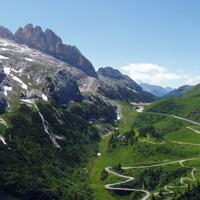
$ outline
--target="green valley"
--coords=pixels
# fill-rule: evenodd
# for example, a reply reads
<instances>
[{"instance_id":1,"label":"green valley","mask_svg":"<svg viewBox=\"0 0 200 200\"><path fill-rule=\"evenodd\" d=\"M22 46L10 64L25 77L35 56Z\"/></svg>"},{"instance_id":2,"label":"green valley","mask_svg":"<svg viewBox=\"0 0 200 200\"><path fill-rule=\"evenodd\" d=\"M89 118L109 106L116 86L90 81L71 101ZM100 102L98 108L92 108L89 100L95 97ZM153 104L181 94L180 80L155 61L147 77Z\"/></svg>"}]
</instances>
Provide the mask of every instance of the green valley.
<instances>
[{"instance_id":1,"label":"green valley","mask_svg":"<svg viewBox=\"0 0 200 200\"><path fill-rule=\"evenodd\" d=\"M164 99L147 106L144 112L138 113L130 103L118 102L121 106L122 116L121 120L117 124L117 128L113 132L108 134L102 138L99 144L99 151L102 155L91 160L89 173L90 175L90 185L93 190L97 200L106 199L164 199L179 199L187 195L187 191L197 188L200 180L200 175L198 171L200 170L200 139L199 126L192 123L175 117L171 111L168 115L167 112L154 112L161 101L168 101ZM113 183L112 189L106 189L105 185ZM133 180L126 183L127 177L133 177ZM131 190L123 191L123 188L128 188ZM150 196L143 191L149 192ZM106 168L110 167L110 171Z\"/></svg>"}]
</instances>

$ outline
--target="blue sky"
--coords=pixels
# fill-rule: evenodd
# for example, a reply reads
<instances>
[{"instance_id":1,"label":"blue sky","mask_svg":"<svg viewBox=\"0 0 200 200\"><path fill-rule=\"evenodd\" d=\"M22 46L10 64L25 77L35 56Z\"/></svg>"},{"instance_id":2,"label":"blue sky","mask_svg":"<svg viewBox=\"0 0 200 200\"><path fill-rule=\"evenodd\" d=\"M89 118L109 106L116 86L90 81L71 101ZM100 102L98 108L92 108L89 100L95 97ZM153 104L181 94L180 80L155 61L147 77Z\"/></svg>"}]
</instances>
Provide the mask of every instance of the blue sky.
<instances>
[{"instance_id":1,"label":"blue sky","mask_svg":"<svg viewBox=\"0 0 200 200\"><path fill-rule=\"evenodd\" d=\"M137 81L153 83L159 85L176 87L185 84L194 84L200 82L200 60L199 56L200 52L200 1L196 0L96 0L14 0L10 1L6 0L1 0L0 24L8 28L14 32L19 26L23 26L30 22L35 25L39 25L44 29L48 27L55 31L62 38L65 43L76 45L89 60L94 64L95 68L106 66L112 66L129 75Z\"/></svg>"}]
</instances>

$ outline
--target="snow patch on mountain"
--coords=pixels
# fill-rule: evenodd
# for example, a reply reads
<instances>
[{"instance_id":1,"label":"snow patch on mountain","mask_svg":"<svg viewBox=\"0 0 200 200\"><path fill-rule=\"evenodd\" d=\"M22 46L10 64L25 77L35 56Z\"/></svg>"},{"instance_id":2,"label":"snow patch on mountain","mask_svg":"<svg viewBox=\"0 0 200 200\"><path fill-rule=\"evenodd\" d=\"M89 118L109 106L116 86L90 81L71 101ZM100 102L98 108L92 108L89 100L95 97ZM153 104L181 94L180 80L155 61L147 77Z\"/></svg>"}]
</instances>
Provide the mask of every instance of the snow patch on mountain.
<instances>
[{"instance_id":1,"label":"snow patch on mountain","mask_svg":"<svg viewBox=\"0 0 200 200\"><path fill-rule=\"evenodd\" d=\"M23 89L27 90L28 88L28 86L20 79L12 74L11 75L12 79L19 83Z\"/></svg>"},{"instance_id":2,"label":"snow patch on mountain","mask_svg":"<svg viewBox=\"0 0 200 200\"><path fill-rule=\"evenodd\" d=\"M48 97L46 95L42 93L42 98L44 101L48 101Z\"/></svg>"},{"instance_id":3,"label":"snow patch on mountain","mask_svg":"<svg viewBox=\"0 0 200 200\"><path fill-rule=\"evenodd\" d=\"M4 86L4 92L3 92L6 97L8 95L8 91L12 91L12 87L8 86Z\"/></svg>"},{"instance_id":4,"label":"snow patch on mountain","mask_svg":"<svg viewBox=\"0 0 200 200\"><path fill-rule=\"evenodd\" d=\"M0 136L0 139L4 145L8 145L7 144L4 137L2 136Z\"/></svg>"},{"instance_id":5,"label":"snow patch on mountain","mask_svg":"<svg viewBox=\"0 0 200 200\"><path fill-rule=\"evenodd\" d=\"M134 93L138 93L139 95L139 92L129 87L126 87L127 89L133 91Z\"/></svg>"},{"instance_id":6,"label":"snow patch on mountain","mask_svg":"<svg viewBox=\"0 0 200 200\"><path fill-rule=\"evenodd\" d=\"M11 71L13 71L13 72L21 74L23 71L23 69L17 70L16 70L12 68L11 67Z\"/></svg>"},{"instance_id":7,"label":"snow patch on mountain","mask_svg":"<svg viewBox=\"0 0 200 200\"><path fill-rule=\"evenodd\" d=\"M8 59L10 58L2 55L0 55L0 60L3 60Z\"/></svg>"},{"instance_id":8,"label":"snow patch on mountain","mask_svg":"<svg viewBox=\"0 0 200 200\"><path fill-rule=\"evenodd\" d=\"M30 62L34 62L34 60L30 58L24 58L25 60Z\"/></svg>"}]
</instances>

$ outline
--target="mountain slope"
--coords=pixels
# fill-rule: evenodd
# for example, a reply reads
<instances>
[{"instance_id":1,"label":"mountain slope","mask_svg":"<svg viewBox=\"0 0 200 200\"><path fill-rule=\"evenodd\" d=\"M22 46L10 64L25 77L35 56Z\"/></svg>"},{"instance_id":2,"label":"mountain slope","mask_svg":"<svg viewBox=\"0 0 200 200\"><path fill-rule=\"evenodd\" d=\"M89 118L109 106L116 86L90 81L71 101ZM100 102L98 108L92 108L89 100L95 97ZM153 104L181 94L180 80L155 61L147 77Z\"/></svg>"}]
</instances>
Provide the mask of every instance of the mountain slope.
<instances>
[{"instance_id":1,"label":"mountain slope","mask_svg":"<svg viewBox=\"0 0 200 200\"><path fill-rule=\"evenodd\" d=\"M0 161L1 165L0 176L0 197L2 200L2 196L12 196L19 200L31 200L36 199L40 200L61 199L92 199L92 193L88 188L86 175L84 169L86 163L91 155L95 155L97 151L97 147L98 135L96 130L87 122L74 115L69 112L57 108L50 104L37 102L37 109L31 108L23 105L15 111L4 115L4 119L5 125L1 124L1 133L4 136L0 136Z\"/></svg>"},{"instance_id":2,"label":"mountain slope","mask_svg":"<svg viewBox=\"0 0 200 200\"><path fill-rule=\"evenodd\" d=\"M93 90L93 87L98 87L99 80L93 77L87 76L84 72L40 51L30 48L25 45L22 45L10 40L0 39L0 90L0 111L3 112L7 109L13 109L23 103L31 106L34 100L40 99L49 100L53 99L60 107L66 107L70 103L79 103L84 111L85 103L86 101L88 105L93 105L93 102L97 102L99 107L109 113L108 115L104 111L102 114L92 111L92 115L88 111L84 118L90 120L92 116L92 120L104 119L110 116L109 121L113 122L116 118L115 110L115 107L110 100L103 97ZM100 101L96 101L96 98L102 99Z\"/></svg>"},{"instance_id":3,"label":"mountain slope","mask_svg":"<svg viewBox=\"0 0 200 200\"><path fill-rule=\"evenodd\" d=\"M140 85L144 91L148 92L158 97L162 97L166 95L174 89L168 87L166 88L160 86L147 84L148 83L141 83Z\"/></svg>"},{"instance_id":4,"label":"mountain slope","mask_svg":"<svg viewBox=\"0 0 200 200\"><path fill-rule=\"evenodd\" d=\"M181 96L190 91L193 89L193 86L187 85L183 85L185 86L182 86L178 88L173 90L167 94L166 93L166 97L176 97Z\"/></svg>"},{"instance_id":5,"label":"mountain slope","mask_svg":"<svg viewBox=\"0 0 200 200\"><path fill-rule=\"evenodd\" d=\"M182 96L178 97L170 98L166 98L159 100L152 104L148 110L149 111L156 112L173 114L177 115L190 119L198 121L200 121L200 108L199 104L200 100L200 85L198 85L193 88L193 89Z\"/></svg>"},{"instance_id":6,"label":"mountain slope","mask_svg":"<svg viewBox=\"0 0 200 200\"><path fill-rule=\"evenodd\" d=\"M119 71L114 69L110 67L106 67L104 68L100 68L98 71L99 78L101 82L101 83L98 89L98 92L107 97L111 99L124 99L128 101L141 102L147 102L155 100L155 96L154 96L147 92L143 91L141 87L134 81L129 77L120 73Z\"/></svg>"},{"instance_id":7,"label":"mountain slope","mask_svg":"<svg viewBox=\"0 0 200 200\"><path fill-rule=\"evenodd\" d=\"M46 29L44 33L40 26L33 27L33 25L32 24L28 24L23 28L19 28L13 36L11 32L7 29L3 27L0 27L0 37L8 39L14 39L17 43L24 44L32 48L40 50L61 60L83 71L88 75L90 76L97 77L97 75L93 66L88 59L84 57L78 49L77 47L63 44L61 38L58 37L52 30L48 29Z\"/></svg>"},{"instance_id":8,"label":"mountain slope","mask_svg":"<svg viewBox=\"0 0 200 200\"><path fill-rule=\"evenodd\" d=\"M1 67L0 76L0 85L1 89L0 98L0 107L2 112L5 110L7 106L15 106L15 105L26 101L27 102L36 98L43 99L43 97L52 98L61 106L66 105L71 101L81 102L84 98L88 98L88 95L98 95L103 96L109 99L122 99L130 101L151 101L155 99L153 95L143 91L140 86L127 76L125 76L120 73L120 78L106 76L99 71L99 79L93 77L87 76L84 72L40 51L30 48L25 45L21 45L11 40L0 39L0 69Z\"/></svg>"},{"instance_id":9,"label":"mountain slope","mask_svg":"<svg viewBox=\"0 0 200 200\"><path fill-rule=\"evenodd\" d=\"M73 69L68 65L46 54L40 53L42 52L26 47L28 46L21 45L9 40L5 40L0 38L0 62L1 76L0 85L2 93L0 95L6 97L8 102L11 106L18 100L26 99L41 98L45 95L49 97L53 97L58 103L63 104L67 104L71 100L81 100L80 92L78 88L77 83L72 81L72 74L77 72L76 68ZM67 94L64 98L56 99L56 96L60 96L64 89Z\"/></svg>"}]
</instances>

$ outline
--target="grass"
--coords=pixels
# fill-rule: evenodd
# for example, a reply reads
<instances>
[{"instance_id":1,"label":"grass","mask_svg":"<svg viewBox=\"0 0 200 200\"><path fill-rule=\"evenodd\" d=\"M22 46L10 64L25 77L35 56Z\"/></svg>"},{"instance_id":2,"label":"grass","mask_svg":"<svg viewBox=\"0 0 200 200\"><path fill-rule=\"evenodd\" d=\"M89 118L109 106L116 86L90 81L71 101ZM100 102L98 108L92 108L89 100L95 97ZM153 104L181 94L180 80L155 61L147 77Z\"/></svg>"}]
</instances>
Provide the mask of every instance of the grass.
<instances>
[{"instance_id":1,"label":"grass","mask_svg":"<svg viewBox=\"0 0 200 200\"><path fill-rule=\"evenodd\" d=\"M118 124L120 133L122 134L130 130L133 123L135 119L138 115L138 113L134 110L132 105L126 102L118 101L116 102L120 105L122 114L122 118L119 122Z\"/></svg>"},{"instance_id":2,"label":"grass","mask_svg":"<svg viewBox=\"0 0 200 200\"><path fill-rule=\"evenodd\" d=\"M99 200L102 199L108 199L112 200L116 199L106 190L105 191L105 186L106 182L105 181L101 181L100 176L100 175L102 171L107 165L107 163L113 163L115 162L108 158L106 150L109 137L109 136L103 138L99 145L99 151L101 152L102 156L95 158L93 162L92 160L91 166L92 165L89 172L90 176L90 181L91 185L90 185L95 194L95 195Z\"/></svg>"},{"instance_id":3,"label":"grass","mask_svg":"<svg viewBox=\"0 0 200 200\"><path fill-rule=\"evenodd\" d=\"M174 114L188 118L189 118L195 121L199 121L200 119L199 100L200 102L200 85L198 85L195 87L189 92L184 95L180 97L168 98L164 98L160 100L156 101L151 105L149 107L147 110L155 112L159 112L166 113Z\"/></svg>"},{"instance_id":4,"label":"grass","mask_svg":"<svg viewBox=\"0 0 200 200\"><path fill-rule=\"evenodd\" d=\"M165 139L167 140L171 140L185 142L197 144L200 144L200 134L197 133L185 127L183 127L183 128L175 132L171 132L173 133L166 134Z\"/></svg>"},{"instance_id":5,"label":"grass","mask_svg":"<svg viewBox=\"0 0 200 200\"><path fill-rule=\"evenodd\" d=\"M123 166L129 166L146 165L155 163L159 163L191 158L199 157L200 153L200 147L196 146L181 145L169 143L158 145L151 144L144 142L140 141L134 145L122 146L118 146L113 150L111 152L107 152L108 143L110 136L109 134L108 136L104 137L99 144L99 152L101 152L101 156L92 159L90 163L89 173L90 179L90 185L95 194L96 200L100 200L105 199L113 200L124 199L124 200L129 199L129 196L122 196L115 193L108 192L105 188L105 184L115 182L121 179L117 177L111 176L109 175L107 179L103 181L99 178L102 171L105 167L116 165L120 163ZM178 126L178 130L169 132L165 132L164 137L167 140L174 140L187 142L194 143L198 143L200 140L200 134L186 128L189 124L186 122L182 122L184 123ZM132 106L127 103L123 102L117 102L120 104L123 117L118 123L120 133L122 134L131 129L133 123L137 118L140 114L135 111ZM177 121L170 117L165 116L160 119L156 117L155 122L149 122L151 123L155 123L157 128L166 131L168 126L173 126L173 123L177 123ZM178 172L181 168L178 164L174 164L174 166L164 166L164 177L161 178L166 180L168 175L173 174L173 170ZM180 181L180 177L175 177L166 184L174 185L178 185ZM200 161L192 161L187 163L188 166L192 162L200 170ZM158 191L163 190L163 187L158 185L154 191ZM188 177L190 177L190 169L188 169L186 175ZM175 189L179 192L184 192L184 189ZM196 179L200 180L200 175L198 174ZM148 117L154 117L151 113ZM144 113L141 115L148 115L148 113ZM198 130L196 126L191 126ZM125 174L129 174L131 172L125 172ZM193 181L189 184L192 185ZM134 177L134 171L132 174ZM137 182L137 179L134 180Z\"/></svg>"},{"instance_id":6,"label":"grass","mask_svg":"<svg viewBox=\"0 0 200 200\"><path fill-rule=\"evenodd\" d=\"M190 126L190 127L197 130L198 131L200 131L200 126L196 125L194 125Z\"/></svg>"},{"instance_id":7,"label":"grass","mask_svg":"<svg viewBox=\"0 0 200 200\"><path fill-rule=\"evenodd\" d=\"M107 182L112 183L113 180L109 176L107 180L105 181L101 181L100 179L100 175L102 171L105 167L112 166L117 164L122 161L125 165L127 160L129 160L128 158L131 153L130 149L118 150L120 151L117 152L121 154L119 156L113 155L115 156L110 155L113 153L108 153L107 150L108 143L110 136L107 136L103 138L99 144L99 152L101 152L101 156L93 159L90 164L90 168L89 173L90 177L91 187L95 193L96 198L100 200L105 199L113 200L118 198L117 196L109 192L105 189L105 185ZM130 129L137 114L135 110L133 109L131 105L125 102L118 101L117 103L120 105L123 118L120 120L118 124L120 133L122 133L122 134Z\"/></svg>"}]
</instances>

